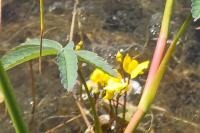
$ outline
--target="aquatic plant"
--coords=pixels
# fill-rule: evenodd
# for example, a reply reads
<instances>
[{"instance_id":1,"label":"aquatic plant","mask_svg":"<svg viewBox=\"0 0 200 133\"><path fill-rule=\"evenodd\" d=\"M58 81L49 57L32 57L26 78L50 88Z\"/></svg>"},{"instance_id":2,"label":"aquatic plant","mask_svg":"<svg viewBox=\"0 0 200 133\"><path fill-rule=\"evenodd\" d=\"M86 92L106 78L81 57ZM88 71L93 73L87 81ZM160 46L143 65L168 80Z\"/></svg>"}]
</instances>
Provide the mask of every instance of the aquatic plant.
<instances>
[{"instance_id":1,"label":"aquatic plant","mask_svg":"<svg viewBox=\"0 0 200 133\"><path fill-rule=\"evenodd\" d=\"M0 93L3 94L4 100L12 121L17 133L26 133L28 131L21 115L21 112L17 103L10 83L5 71L23 63L34 59L39 58L39 69L41 73L41 57L44 56L54 55L57 59L57 64L59 69L61 82L64 88L69 91L73 91L79 75L83 87L80 89L85 90L88 97L94 120L94 129L96 133L102 133L101 125L98 114L98 110L96 110L96 99L100 98L102 100L108 101L110 106L110 115L115 118L116 126L118 123L118 112L119 98L124 96L123 111L123 118L125 121L126 107L126 96L129 89L131 79L135 78L139 75L143 74L145 69L148 69L149 62L151 62L151 64L148 76L141 99L136 112L125 130L125 133L134 132L141 120L150 107L155 97L158 88L165 71L166 67L175 48L177 42L184 33L192 18L190 14L184 22L171 44L166 53L164 53L166 42L168 36L171 16L173 12L174 0L167 0L163 17L161 29L152 61L143 61L145 62L140 63L133 57L132 57L127 53L123 54L119 51L116 55L116 62L118 62L119 68L114 68L106 62L103 58L92 52L82 49L84 43L82 39L75 47L73 40L73 32L75 20L76 10L78 2L75 2L72 20L72 24L70 34L70 38L65 46L56 41L48 39L43 39L44 26L43 5L43 1L40 0L40 4L41 32L40 39L27 39L27 41L12 49L0 59ZM195 21L200 18L200 4L199 0L192 0L192 15ZM90 80L86 81L86 77L82 73L82 62L92 65L95 69L90 76Z\"/></svg>"}]
</instances>

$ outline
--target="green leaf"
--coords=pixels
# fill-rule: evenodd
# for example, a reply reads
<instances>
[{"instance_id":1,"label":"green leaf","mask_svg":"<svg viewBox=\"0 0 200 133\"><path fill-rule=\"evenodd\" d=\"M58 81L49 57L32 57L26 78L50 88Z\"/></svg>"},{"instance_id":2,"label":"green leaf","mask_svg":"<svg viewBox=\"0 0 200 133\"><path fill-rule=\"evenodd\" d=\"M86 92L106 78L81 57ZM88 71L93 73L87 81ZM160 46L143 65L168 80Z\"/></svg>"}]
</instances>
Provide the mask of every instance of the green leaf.
<instances>
[{"instance_id":1,"label":"green leaf","mask_svg":"<svg viewBox=\"0 0 200 133\"><path fill-rule=\"evenodd\" d=\"M81 51L77 51L76 54L78 55L78 59L79 59L87 63L92 64L96 67L100 69L108 74L112 76L115 76L115 78L117 74L116 73L112 68L112 66L111 66L105 61L104 60L104 59L96 54L96 53L84 50L79 50Z\"/></svg>"},{"instance_id":2,"label":"green leaf","mask_svg":"<svg viewBox=\"0 0 200 133\"><path fill-rule=\"evenodd\" d=\"M200 18L200 0L192 0L192 10L191 10L193 18L195 19L195 21Z\"/></svg>"},{"instance_id":3,"label":"green leaf","mask_svg":"<svg viewBox=\"0 0 200 133\"><path fill-rule=\"evenodd\" d=\"M78 66L78 62L77 57L74 50L73 50L69 48L65 48L59 53L57 61L58 62L58 66L60 73L61 83L63 84L64 88L70 91L71 90L72 90L76 82L78 74L77 75Z\"/></svg>"},{"instance_id":4,"label":"green leaf","mask_svg":"<svg viewBox=\"0 0 200 133\"><path fill-rule=\"evenodd\" d=\"M65 46L65 48L72 49L74 48L74 43L75 42L71 41Z\"/></svg>"},{"instance_id":5,"label":"green leaf","mask_svg":"<svg viewBox=\"0 0 200 133\"><path fill-rule=\"evenodd\" d=\"M0 59L2 62L4 69L7 70L25 62L26 62L32 59L38 58L40 55L40 40L38 39L31 39L12 49L7 53ZM43 42L43 47L42 56L53 55L55 55L61 50L62 46L62 45L55 41L51 40L44 39Z\"/></svg>"},{"instance_id":6,"label":"green leaf","mask_svg":"<svg viewBox=\"0 0 200 133\"><path fill-rule=\"evenodd\" d=\"M60 51L62 49L62 45L58 42L53 40L48 39L44 39L42 40L43 42L43 47L48 47L56 49L58 51ZM28 44L35 45L40 45L40 39L36 39L38 38L34 39L29 39L24 43L20 44L23 45L30 45Z\"/></svg>"}]
</instances>

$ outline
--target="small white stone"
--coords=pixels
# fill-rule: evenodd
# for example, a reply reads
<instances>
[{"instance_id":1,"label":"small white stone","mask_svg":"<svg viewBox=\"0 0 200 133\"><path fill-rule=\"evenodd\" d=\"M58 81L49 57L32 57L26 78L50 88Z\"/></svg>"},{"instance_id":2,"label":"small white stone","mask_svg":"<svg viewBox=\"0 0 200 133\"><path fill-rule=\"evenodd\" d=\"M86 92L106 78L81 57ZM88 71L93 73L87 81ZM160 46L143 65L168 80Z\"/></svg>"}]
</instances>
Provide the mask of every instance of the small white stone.
<instances>
[{"instance_id":1,"label":"small white stone","mask_svg":"<svg viewBox=\"0 0 200 133\"><path fill-rule=\"evenodd\" d=\"M121 52L122 52L125 50L123 49L118 50Z\"/></svg>"},{"instance_id":2,"label":"small white stone","mask_svg":"<svg viewBox=\"0 0 200 133\"><path fill-rule=\"evenodd\" d=\"M138 81L134 80L130 80L130 88L133 89L135 95L136 94L141 94L142 90L142 87Z\"/></svg>"}]
</instances>

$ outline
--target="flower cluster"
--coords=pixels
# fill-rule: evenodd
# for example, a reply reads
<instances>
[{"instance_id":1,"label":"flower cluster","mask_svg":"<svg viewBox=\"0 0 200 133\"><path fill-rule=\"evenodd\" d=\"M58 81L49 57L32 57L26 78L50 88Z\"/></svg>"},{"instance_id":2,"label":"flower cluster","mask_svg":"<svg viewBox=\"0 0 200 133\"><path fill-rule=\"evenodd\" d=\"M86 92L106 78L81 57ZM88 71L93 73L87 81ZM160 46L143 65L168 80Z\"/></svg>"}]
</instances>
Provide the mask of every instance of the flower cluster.
<instances>
[{"instance_id":1,"label":"flower cluster","mask_svg":"<svg viewBox=\"0 0 200 133\"><path fill-rule=\"evenodd\" d=\"M148 68L149 62L150 61L145 61L141 63L140 63L136 60L131 58L127 53L123 59L123 56L119 51L116 56L117 63L118 61L122 67L122 71L125 73L127 73L128 77L122 77L122 74L117 70L116 69L117 77L113 77L109 75L101 70L97 68L94 70L90 76L90 80L87 81L87 83L89 90L93 93L100 93L101 90L105 92L105 95L102 97L105 99L111 100L112 99L117 95L122 95L123 93L128 91L129 87L128 88L129 80L132 79L136 78L139 75L144 73L144 70Z\"/></svg>"}]
</instances>

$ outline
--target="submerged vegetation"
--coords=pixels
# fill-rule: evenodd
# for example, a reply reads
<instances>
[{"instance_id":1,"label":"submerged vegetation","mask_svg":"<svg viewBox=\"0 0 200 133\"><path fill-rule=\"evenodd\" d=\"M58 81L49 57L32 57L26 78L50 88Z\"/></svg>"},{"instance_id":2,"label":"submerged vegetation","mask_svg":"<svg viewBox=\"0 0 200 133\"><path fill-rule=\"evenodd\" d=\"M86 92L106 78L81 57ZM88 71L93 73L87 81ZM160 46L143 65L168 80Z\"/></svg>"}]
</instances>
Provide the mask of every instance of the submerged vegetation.
<instances>
[{"instance_id":1,"label":"submerged vegetation","mask_svg":"<svg viewBox=\"0 0 200 133\"><path fill-rule=\"evenodd\" d=\"M138 52L140 53L136 55L130 52L131 47L126 50L117 50L113 59L112 57L112 63L115 64L115 68L96 53L85 49L86 41L84 38L83 29L78 14L81 8L80 6L81 0L75 0L73 9L72 18L69 36L67 36L67 40L62 44L57 41L49 39L44 39L45 35L45 25L43 0L40 0L39 4L40 18L40 38L28 39L24 42L8 51L7 53L0 58L0 103L4 102L9 115L11 119L16 133L26 133L30 132L31 125L33 125L36 118L35 115L37 112L36 99L37 95L36 91L38 86L36 86L32 62L33 59L39 59L38 66L39 79L42 80L43 71L47 66L43 66L42 63L47 59L43 56L56 56L56 62L59 72L59 78L64 90L65 96L69 94L73 96L70 98L74 100L87 127L81 130L81 132L91 132L100 133L104 132L127 133L135 132L145 116L151 107L164 74L178 42L185 32L193 17L194 21L197 21L200 17L200 0L191 0L192 9L188 16L180 27L178 31L174 36L169 47L167 44L170 33L171 17L174 12L175 0L166 0L164 12L162 18L161 28L156 47L151 60L143 58L142 60L138 57L141 57L144 49ZM24 111L19 106L13 91L13 89L6 72L7 71L25 62L29 62L30 68L32 88L32 105L31 119L28 126L22 116ZM136 107L130 104L127 99L130 93L141 94L138 106ZM145 80L144 89L139 85L137 81L140 76L146 77ZM58 128L64 126L66 122L63 123L45 132L48 133L53 132ZM75 38L74 28L79 29L78 42ZM154 132L150 125L149 132Z\"/></svg>"}]
</instances>

